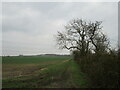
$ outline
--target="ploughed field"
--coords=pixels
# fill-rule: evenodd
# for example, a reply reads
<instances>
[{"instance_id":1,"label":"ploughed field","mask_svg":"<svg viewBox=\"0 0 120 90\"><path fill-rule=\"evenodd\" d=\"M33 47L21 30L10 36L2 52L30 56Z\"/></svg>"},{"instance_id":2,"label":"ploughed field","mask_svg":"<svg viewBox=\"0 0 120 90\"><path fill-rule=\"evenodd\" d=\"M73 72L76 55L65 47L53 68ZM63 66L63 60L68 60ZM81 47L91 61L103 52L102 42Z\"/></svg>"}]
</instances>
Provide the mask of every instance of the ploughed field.
<instances>
[{"instance_id":1,"label":"ploughed field","mask_svg":"<svg viewBox=\"0 0 120 90\"><path fill-rule=\"evenodd\" d=\"M3 57L2 60L2 87L5 88L79 88L88 87L88 83L84 74L80 72L80 69L78 65L74 62L70 56L13 56L9 57Z\"/></svg>"}]
</instances>

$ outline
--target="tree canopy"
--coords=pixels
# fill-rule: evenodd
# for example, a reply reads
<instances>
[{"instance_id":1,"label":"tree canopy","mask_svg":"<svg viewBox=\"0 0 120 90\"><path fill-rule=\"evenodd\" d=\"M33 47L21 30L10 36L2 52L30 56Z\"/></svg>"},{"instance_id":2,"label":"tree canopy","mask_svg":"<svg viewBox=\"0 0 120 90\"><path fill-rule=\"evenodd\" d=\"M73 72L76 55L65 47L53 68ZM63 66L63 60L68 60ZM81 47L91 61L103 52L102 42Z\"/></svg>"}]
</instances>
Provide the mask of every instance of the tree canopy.
<instances>
[{"instance_id":1,"label":"tree canopy","mask_svg":"<svg viewBox=\"0 0 120 90\"><path fill-rule=\"evenodd\" d=\"M88 22L82 19L75 19L71 20L65 27L65 31L64 32L60 32L58 31L56 39L57 39L57 43L59 46L59 48L63 49L67 49L71 51L77 50L79 51L81 55L85 55L90 52L98 53L100 52L104 53L102 52L107 52L109 49L109 41L107 37L102 31L103 27L101 26L102 22L103 21Z\"/></svg>"}]
</instances>

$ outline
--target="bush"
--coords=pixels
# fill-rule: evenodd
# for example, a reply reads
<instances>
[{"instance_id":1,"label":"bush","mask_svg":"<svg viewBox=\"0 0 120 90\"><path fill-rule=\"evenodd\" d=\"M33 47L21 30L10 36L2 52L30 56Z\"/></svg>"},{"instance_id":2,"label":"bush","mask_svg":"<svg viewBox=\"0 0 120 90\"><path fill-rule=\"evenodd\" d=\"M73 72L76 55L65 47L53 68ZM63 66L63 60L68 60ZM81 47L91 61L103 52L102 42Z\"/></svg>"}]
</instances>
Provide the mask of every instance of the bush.
<instances>
[{"instance_id":1,"label":"bush","mask_svg":"<svg viewBox=\"0 0 120 90\"><path fill-rule=\"evenodd\" d=\"M115 54L111 53L109 54L98 54L100 55L92 54L90 56L90 54L84 57L78 59L80 60L77 62L80 66L82 71L83 72L90 78L92 85L91 87L96 87L111 88L115 88L119 87L118 78L119 80L119 75L120 73L118 71L118 67L120 64L118 59L118 55L114 53Z\"/></svg>"}]
</instances>

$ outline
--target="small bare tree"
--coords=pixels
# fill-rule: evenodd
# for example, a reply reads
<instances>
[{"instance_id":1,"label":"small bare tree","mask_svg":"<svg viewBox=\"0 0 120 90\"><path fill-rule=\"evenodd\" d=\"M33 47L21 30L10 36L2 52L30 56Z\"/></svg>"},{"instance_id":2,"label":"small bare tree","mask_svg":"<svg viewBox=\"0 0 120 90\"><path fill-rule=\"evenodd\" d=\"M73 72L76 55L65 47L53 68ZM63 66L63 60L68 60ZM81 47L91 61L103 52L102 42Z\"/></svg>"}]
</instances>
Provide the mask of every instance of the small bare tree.
<instances>
[{"instance_id":1,"label":"small bare tree","mask_svg":"<svg viewBox=\"0 0 120 90\"><path fill-rule=\"evenodd\" d=\"M58 32L57 37L57 43L61 49L67 49L73 51L73 50L77 50L79 51L81 55L85 55L90 51L92 50L97 53L97 52L102 51L107 51L106 49L108 48L109 44L108 40L106 36L106 35L101 32L102 27L101 24L102 22L97 21L93 23L91 22L87 23L87 22L81 19L74 19L68 23L65 27L65 31L63 32Z\"/></svg>"}]
</instances>

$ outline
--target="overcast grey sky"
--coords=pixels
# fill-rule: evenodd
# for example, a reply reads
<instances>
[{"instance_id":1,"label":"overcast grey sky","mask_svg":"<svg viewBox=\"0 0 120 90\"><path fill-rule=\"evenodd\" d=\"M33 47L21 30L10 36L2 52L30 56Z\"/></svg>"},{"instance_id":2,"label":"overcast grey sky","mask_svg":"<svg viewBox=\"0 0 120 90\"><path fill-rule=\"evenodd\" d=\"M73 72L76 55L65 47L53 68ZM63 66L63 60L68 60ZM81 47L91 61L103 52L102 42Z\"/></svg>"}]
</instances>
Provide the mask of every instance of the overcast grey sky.
<instances>
[{"instance_id":1,"label":"overcast grey sky","mask_svg":"<svg viewBox=\"0 0 120 90\"><path fill-rule=\"evenodd\" d=\"M51 53L62 54L70 53L66 50L59 50L57 46L56 45L55 37L54 36L57 32L58 31L63 31L64 29L64 25L70 21L72 19L76 18L80 18L84 19L88 21L103 21L102 26L103 24L103 32L108 35L111 41L111 43L113 47L117 46L118 34L118 6L117 2L105 2L101 3L99 2L97 3L93 2L89 3L79 2L74 3L70 2L63 3L57 2L31 2L24 2L12 3L4 2L2 6L2 12L3 10L2 17L3 20L2 25L2 29L3 41L2 43L3 55L15 55L24 54L26 55L33 54Z\"/></svg>"}]
</instances>

